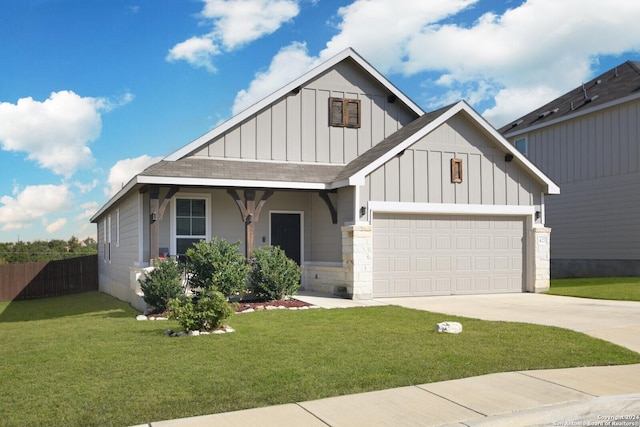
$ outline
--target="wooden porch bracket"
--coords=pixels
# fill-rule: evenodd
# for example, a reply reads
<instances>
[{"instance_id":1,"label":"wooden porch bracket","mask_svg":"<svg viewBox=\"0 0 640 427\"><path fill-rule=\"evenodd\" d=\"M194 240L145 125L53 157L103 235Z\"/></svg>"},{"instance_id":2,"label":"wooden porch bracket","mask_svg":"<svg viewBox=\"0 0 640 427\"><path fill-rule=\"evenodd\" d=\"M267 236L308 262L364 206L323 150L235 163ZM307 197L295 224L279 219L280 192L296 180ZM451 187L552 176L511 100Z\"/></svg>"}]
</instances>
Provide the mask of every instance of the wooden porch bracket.
<instances>
[{"instance_id":1,"label":"wooden porch bracket","mask_svg":"<svg viewBox=\"0 0 640 427\"><path fill-rule=\"evenodd\" d=\"M320 198L325 202L330 212L333 224L337 224L337 211L333 204L332 200L329 196L329 191L323 190L319 192L319 194Z\"/></svg>"},{"instance_id":2,"label":"wooden porch bracket","mask_svg":"<svg viewBox=\"0 0 640 427\"><path fill-rule=\"evenodd\" d=\"M244 192L245 199L243 201L235 189L228 189L227 192L235 201L239 208L242 220L245 225L245 255L247 259L251 258L253 254L255 227L254 223L259 220L260 213L266 202L274 193L272 190L268 190L264 191L258 203L255 202L256 196L256 191L252 189L245 189Z\"/></svg>"}]
</instances>

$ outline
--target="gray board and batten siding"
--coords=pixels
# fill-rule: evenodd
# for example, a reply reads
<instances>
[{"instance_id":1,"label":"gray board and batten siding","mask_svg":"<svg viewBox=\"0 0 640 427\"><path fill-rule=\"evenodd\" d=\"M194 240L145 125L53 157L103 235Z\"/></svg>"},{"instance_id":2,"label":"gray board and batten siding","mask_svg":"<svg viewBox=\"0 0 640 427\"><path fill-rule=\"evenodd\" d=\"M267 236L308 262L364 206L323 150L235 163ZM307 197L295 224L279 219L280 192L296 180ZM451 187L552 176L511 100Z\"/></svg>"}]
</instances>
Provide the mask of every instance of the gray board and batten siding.
<instances>
[{"instance_id":1,"label":"gray board and batten siding","mask_svg":"<svg viewBox=\"0 0 640 427\"><path fill-rule=\"evenodd\" d=\"M544 189L531 175L515 162L505 162L505 153L492 142L462 114L458 114L394 158L367 176L364 189L361 193L361 201L377 201L400 202L493 205L534 205L540 211L541 197ZM453 157L462 159L464 178L461 183L451 183L450 161Z\"/></svg>"},{"instance_id":2,"label":"gray board and batten siding","mask_svg":"<svg viewBox=\"0 0 640 427\"><path fill-rule=\"evenodd\" d=\"M397 99L389 99L389 91L380 85L375 85L353 64L341 63L334 69L327 72L303 87L296 93L290 93L222 134L191 155L198 156L251 160L344 164L348 163L418 116ZM328 126L329 101L332 97L357 99L361 101L361 128L356 128Z\"/></svg>"}]
</instances>

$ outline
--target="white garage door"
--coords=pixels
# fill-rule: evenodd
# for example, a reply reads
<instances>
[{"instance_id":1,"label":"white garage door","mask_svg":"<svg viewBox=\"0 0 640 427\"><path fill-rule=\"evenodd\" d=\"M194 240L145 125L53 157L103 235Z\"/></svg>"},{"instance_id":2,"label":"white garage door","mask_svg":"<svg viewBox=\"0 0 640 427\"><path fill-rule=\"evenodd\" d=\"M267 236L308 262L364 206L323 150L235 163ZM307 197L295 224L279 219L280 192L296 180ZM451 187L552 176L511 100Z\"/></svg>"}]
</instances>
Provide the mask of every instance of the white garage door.
<instances>
[{"instance_id":1,"label":"white garage door","mask_svg":"<svg viewBox=\"0 0 640 427\"><path fill-rule=\"evenodd\" d=\"M414 214L380 214L374 214L373 226L374 250L374 272L373 293L376 297L523 292L524 246L524 219L520 217Z\"/></svg>"}]
</instances>

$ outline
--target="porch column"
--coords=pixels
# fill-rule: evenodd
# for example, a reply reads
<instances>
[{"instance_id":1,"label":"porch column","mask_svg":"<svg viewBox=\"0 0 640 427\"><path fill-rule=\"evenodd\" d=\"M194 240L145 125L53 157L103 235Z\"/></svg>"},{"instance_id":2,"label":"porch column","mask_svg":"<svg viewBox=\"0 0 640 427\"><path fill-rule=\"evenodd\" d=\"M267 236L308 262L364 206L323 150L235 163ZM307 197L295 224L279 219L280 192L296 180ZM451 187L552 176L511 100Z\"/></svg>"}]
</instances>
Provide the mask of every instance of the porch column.
<instances>
[{"instance_id":1,"label":"porch column","mask_svg":"<svg viewBox=\"0 0 640 427\"><path fill-rule=\"evenodd\" d=\"M247 259L251 259L253 254L255 229L255 222L258 222L261 211L266 202L274 193L272 190L266 190L261 197L257 204L255 203L256 195L256 191L252 189L245 189L244 192L245 200L243 201L234 189L230 189L226 191L236 202L240 211L241 217L245 225L245 256Z\"/></svg>"},{"instance_id":2,"label":"porch column","mask_svg":"<svg viewBox=\"0 0 640 427\"><path fill-rule=\"evenodd\" d=\"M158 218L159 204L159 186L150 186L149 193L150 198L149 203L149 211L150 215L149 222L150 226L149 245L149 264L153 265L154 261L159 257L159 228L160 222Z\"/></svg>"},{"instance_id":3,"label":"porch column","mask_svg":"<svg viewBox=\"0 0 640 427\"><path fill-rule=\"evenodd\" d=\"M347 288L347 293L352 295L352 299L357 300L373 299L373 226L366 224L359 224L357 225L350 225L341 227L342 235L342 252L343 266Z\"/></svg>"},{"instance_id":4,"label":"porch column","mask_svg":"<svg viewBox=\"0 0 640 427\"><path fill-rule=\"evenodd\" d=\"M149 209L150 215L149 221L150 225L150 249L149 262L152 266L154 260L159 258L159 230L160 222L163 218L170 199L179 191L179 187L175 186L172 186L160 205L159 197L160 187L156 185L152 185L149 189L150 199Z\"/></svg>"},{"instance_id":5,"label":"porch column","mask_svg":"<svg viewBox=\"0 0 640 427\"><path fill-rule=\"evenodd\" d=\"M533 292L538 293L548 291L550 287L550 238L551 228L545 227L537 227L533 229L534 243L533 241L534 253L534 266L533 270L534 278L533 277L534 287Z\"/></svg>"}]
</instances>

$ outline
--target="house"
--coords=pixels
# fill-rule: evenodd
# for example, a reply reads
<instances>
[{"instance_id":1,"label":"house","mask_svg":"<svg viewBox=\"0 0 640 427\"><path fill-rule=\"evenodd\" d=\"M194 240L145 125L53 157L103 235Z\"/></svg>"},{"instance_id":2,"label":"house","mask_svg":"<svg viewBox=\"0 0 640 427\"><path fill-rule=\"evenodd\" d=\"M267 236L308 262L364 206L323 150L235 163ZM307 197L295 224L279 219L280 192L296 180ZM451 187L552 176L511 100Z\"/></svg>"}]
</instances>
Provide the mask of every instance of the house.
<instances>
[{"instance_id":1,"label":"house","mask_svg":"<svg viewBox=\"0 0 640 427\"><path fill-rule=\"evenodd\" d=\"M500 132L546 174L562 187L562 195L550 198L546 202L546 222L554 231L553 246L551 252L551 277L640 276L640 165L640 63L628 61L581 85L556 99L503 127Z\"/></svg>"},{"instance_id":2,"label":"house","mask_svg":"<svg viewBox=\"0 0 640 427\"><path fill-rule=\"evenodd\" d=\"M427 114L353 50L349 48L135 176L90 219L98 226L101 290L143 308L136 278L159 256L182 256L193 242L215 237L239 244L249 257L254 247L277 244L302 266L302 288L357 299L397 296L539 291L548 288L549 229L544 227L544 195L559 193L559 188L464 101Z\"/></svg>"}]
</instances>

